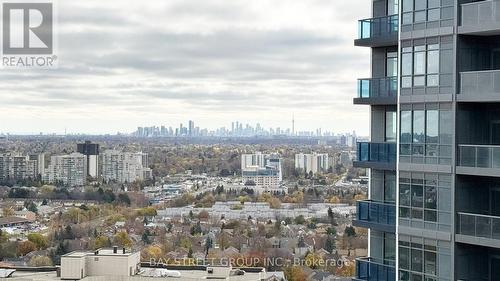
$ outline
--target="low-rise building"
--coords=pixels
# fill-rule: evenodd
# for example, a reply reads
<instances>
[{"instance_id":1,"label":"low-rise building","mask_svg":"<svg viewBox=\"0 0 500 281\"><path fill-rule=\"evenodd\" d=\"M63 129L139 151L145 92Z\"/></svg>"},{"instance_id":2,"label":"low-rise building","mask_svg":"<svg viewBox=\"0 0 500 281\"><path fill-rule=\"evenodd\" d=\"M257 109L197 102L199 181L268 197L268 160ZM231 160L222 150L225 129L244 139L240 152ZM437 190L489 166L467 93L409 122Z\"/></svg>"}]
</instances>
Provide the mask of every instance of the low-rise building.
<instances>
[{"instance_id":1,"label":"low-rise building","mask_svg":"<svg viewBox=\"0 0 500 281\"><path fill-rule=\"evenodd\" d=\"M113 247L112 249L99 249L94 252L83 252L77 251L66 254L61 257L61 279L66 280L79 280L89 276L133 276L139 273L140 269L140 252L132 252L128 251L124 248Z\"/></svg>"}]
</instances>

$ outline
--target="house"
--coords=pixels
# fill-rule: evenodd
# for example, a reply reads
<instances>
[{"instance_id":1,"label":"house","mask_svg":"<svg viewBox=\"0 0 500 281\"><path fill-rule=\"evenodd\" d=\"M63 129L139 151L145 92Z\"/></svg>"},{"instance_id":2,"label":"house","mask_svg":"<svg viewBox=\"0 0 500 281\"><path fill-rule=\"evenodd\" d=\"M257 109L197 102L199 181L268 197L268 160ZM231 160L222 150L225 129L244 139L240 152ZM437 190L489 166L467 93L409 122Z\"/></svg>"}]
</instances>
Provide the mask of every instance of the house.
<instances>
[{"instance_id":1,"label":"house","mask_svg":"<svg viewBox=\"0 0 500 281\"><path fill-rule=\"evenodd\" d=\"M320 249L316 251L316 255L317 253L320 257L324 257L330 254L328 251L322 248L320 248Z\"/></svg>"},{"instance_id":2,"label":"house","mask_svg":"<svg viewBox=\"0 0 500 281\"><path fill-rule=\"evenodd\" d=\"M117 221L114 226L115 226L116 229L123 229L125 226L125 221Z\"/></svg>"},{"instance_id":3,"label":"house","mask_svg":"<svg viewBox=\"0 0 500 281\"><path fill-rule=\"evenodd\" d=\"M230 257L238 255L240 253L239 250L231 246L227 248L223 251L223 255L226 257Z\"/></svg>"},{"instance_id":4,"label":"house","mask_svg":"<svg viewBox=\"0 0 500 281\"><path fill-rule=\"evenodd\" d=\"M265 281L286 281L286 279L284 273L285 272L279 271L275 271L273 272L267 272L262 280Z\"/></svg>"},{"instance_id":5,"label":"house","mask_svg":"<svg viewBox=\"0 0 500 281\"><path fill-rule=\"evenodd\" d=\"M27 210L23 210L21 211L15 211L14 214L15 217L23 218L31 222L35 221L36 219L36 214L33 212Z\"/></svg>"},{"instance_id":6,"label":"house","mask_svg":"<svg viewBox=\"0 0 500 281\"><path fill-rule=\"evenodd\" d=\"M1 217L0 220L0 228L7 227L13 227L18 226L25 225L30 223L30 221L25 218L11 216L9 217Z\"/></svg>"}]
</instances>

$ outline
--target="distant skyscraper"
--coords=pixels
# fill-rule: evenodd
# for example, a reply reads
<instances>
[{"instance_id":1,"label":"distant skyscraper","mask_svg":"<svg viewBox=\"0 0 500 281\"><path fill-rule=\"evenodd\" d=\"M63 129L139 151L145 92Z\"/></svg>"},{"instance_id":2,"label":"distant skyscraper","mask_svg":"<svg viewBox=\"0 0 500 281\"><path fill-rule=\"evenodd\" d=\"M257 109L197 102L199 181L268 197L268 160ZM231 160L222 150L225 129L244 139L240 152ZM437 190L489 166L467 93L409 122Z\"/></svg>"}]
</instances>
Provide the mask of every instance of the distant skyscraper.
<instances>
[{"instance_id":1,"label":"distant skyscraper","mask_svg":"<svg viewBox=\"0 0 500 281\"><path fill-rule=\"evenodd\" d=\"M194 125L194 121L190 120L189 119L188 126L188 135L190 136L194 136L194 130L195 126Z\"/></svg>"},{"instance_id":2,"label":"distant skyscraper","mask_svg":"<svg viewBox=\"0 0 500 281\"><path fill-rule=\"evenodd\" d=\"M86 170L87 176L92 176L90 177L97 178L99 175L99 144L95 144L90 142L91 141L85 141L85 143L83 143L77 144L77 152L82 154L85 155L87 159L86 164Z\"/></svg>"}]
</instances>

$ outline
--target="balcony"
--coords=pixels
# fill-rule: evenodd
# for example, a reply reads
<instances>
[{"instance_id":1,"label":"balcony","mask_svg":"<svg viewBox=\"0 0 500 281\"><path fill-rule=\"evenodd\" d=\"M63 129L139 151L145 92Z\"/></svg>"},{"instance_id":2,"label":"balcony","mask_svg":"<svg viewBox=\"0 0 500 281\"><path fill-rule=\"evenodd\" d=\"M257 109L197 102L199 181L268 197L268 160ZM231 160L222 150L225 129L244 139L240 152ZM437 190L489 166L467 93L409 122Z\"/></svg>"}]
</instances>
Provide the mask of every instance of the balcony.
<instances>
[{"instance_id":1,"label":"balcony","mask_svg":"<svg viewBox=\"0 0 500 281\"><path fill-rule=\"evenodd\" d=\"M393 262L389 262L389 263L381 261L378 262L371 258L357 258L356 261L356 276L354 280L359 281L396 281L396 271Z\"/></svg>"},{"instance_id":2,"label":"balcony","mask_svg":"<svg viewBox=\"0 0 500 281\"><path fill-rule=\"evenodd\" d=\"M395 233L396 219L396 209L395 204L385 203L368 200L357 201L357 213L356 218L353 222L354 225L359 227L368 228L381 231Z\"/></svg>"},{"instance_id":3,"label":"balcony","mask_svg":"<svg viewBox=\"0 0 500 281\"><path fill-rule=\"evenodd\" d=\"M398 90L397 77L386 77L382 78L360 79L358 81L358 94L357 98L354 98L354 104L373 104L378 105L393 104L397 104L397 98Z\"/></svg>"},{"instance_id":4,"label":"balcony","mask_svg":"<svg viewBox=\"0 0 500 281\"><path fill-rule=\"evenodd\" d=\"M459 212L458 215L456 236L455 239L457 242L482 246L500 248L500 217L495 216L475 214Z\"/></svg>"},{"instance_id":5,"label":"balcony","mask_svg":"<svg viewBox=\"0 0 500 281\"><path fill-rule=\"evenodd\" d=\"M396 143L381 143L359 142L357 145L357 160L352 164L356 167L363 168L370 168L384 170L396 170Z\"/></svg>"},{"instance_id":6,"label":"balcony","mask_svg":"<svg viewBox=\"0 0 500 281\"><path fill-rule=\"evenodd\" d=\"M461 5L461 24L458 29L458 32L462 34L491 35L500 35L500 0L488 0L486 1L482 1L467 3Z\"/></svg>"},{"instance_id":7,"label":"balcony","mask_svg":"<svg viewBox=\"0 0 500 281\"><path fill-rule=\"evenodd\" d=\"M500 146L492 145L458 145L458 161L456 169L457 174L483 176L500 177Z\"/></svg>"},{"instance_id":8,"label":"balcony","mask_svg":"<svg viewBox=\"0 0 500 281\"><path fill-rule=\"evenodd\" d=\"M393 15L389 16L366 19L358 21L358 39L355 40L355 46L377 47L390 46L398 44L398 15Z\"/></svg>"},{"instance_id":9,"label":"balcony","mask_svg":"<svg viewBox=\"0 0 500 281\"><path fill-rule=\"evenodd\" d=\"M500 70L489 70L485 71L478 71L460 72L460 93L457 97L457 101L470 101L468 102L479 101L485 102L492 101L500 101Z\"/></svg>"}]
</instances>

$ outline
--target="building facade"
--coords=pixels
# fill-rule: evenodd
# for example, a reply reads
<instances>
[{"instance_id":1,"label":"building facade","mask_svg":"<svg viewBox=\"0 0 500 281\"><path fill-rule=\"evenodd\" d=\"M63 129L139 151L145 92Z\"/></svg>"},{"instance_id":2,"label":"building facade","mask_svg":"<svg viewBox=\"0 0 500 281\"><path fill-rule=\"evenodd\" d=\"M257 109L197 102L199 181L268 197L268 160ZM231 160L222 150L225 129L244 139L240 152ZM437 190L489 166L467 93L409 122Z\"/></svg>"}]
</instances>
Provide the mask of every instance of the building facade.
<instances>
[{"instance_id":1,"label":"building facade","mask_svg":"<svg viewBox=\"0 0 500 281\"><path fill-rule=\"evenodd\" d=\"M30 179L34 180L38 178L39 174L39 158L34 156L22 155L14 153L6 153L4 154L0 154L0 181L6 182L7 181L17 181L26 179Z\"/></svg>"},{"instance_id":2,"label":"building facade","mask_svg":"<svg viewBox=\"0 0 500 281\"><path fill-rule=\"evenodd\" d=\"M89 176L93 178L97 178L99 175L99 144L95 144L90 142L91 141L84 141L86 142L77 144L77 152L82 154L86 156L87 160L86 162L87 164L86 168L87 176Z\"/></svg>"},{"instance_id":3,"label":"building facade","mask_svg":"<svg viewBox=\"0 0 500 281\"><path fill-rule=\"evenodd\" d=\"M121 183L130 183L139 180L143 180L151 177L151 169L147 167L148 157L146 153L139 152L135 153L129 152L123 152L115 150L106 150L101 155L101 168L102 178L106 181L115 181Z\"/></svg>"},{"instance_id":4,"label":"building facade","mask_svg":"<svg viewBox=\"0 0 500 281\"><path fill-rule=\"evenodd\" d=\"M81 186L85 185L87 173L86 172L86 156L80 153L73 153L66 155L61 155L51 156L50 164L48 166L42 178L44 182L51 183L61 183L67 186Z\"/></svg>"},{"instance_id":5,"label":"building facade","mask_svg":"<svg viewBox=\"0 0 500 281\"><path fill-rule=\"evenodd\" d=\"M279 187L282 181L282 162L280 157L277 153L265 154L259 152L252 154L242 154L241 159L241 166L243 183L247 185L253 185L261 187L275 188Z\"/></svg>"},{"instance_id":6,"label":"building facade","mask_svg":"<svg viewBox=\"0 0 500 281\"><path fill-rule=\"evenodd\" d=\"M94 252L81 252L75 251L61 256L61 265L60 270L61 280L79 280L88 277L102 276L123 277L137 275L140 271L140 252L132 252L128 251L124 248L113 247L112 249L99 249Z\"/></svg>"},{"instance_id":7,"label":"building facade","mask_svg":"<svg viewBox=\"0 0 500 281\"><path fill-rule=\"evenodd\" d=\"M500 158L500 0L400 0L373 0L372 5L372 18L359 21L359 36L354 45L372 48L371 77L358 80L358 94L353 103L371 105L371 142L358 143L358 160L354 165L370 168L369 200L359 202L356 224L370 228L369 258L357 260L357 280L500 280Z\"/></svg>"},{"instance_id":8,"label":"building facade","mask_svg":"<svg viewBox=\"0 0 500 281\"><path fill-rule=\"evenodd\" d=\"M319 153L305 154L301 153L295 155L295 169L299 169L306 173L310 173L310 172L314 174L327 172L330 167L329 157L328 154L317 154Z\"/></svg>"}]
</instances>

